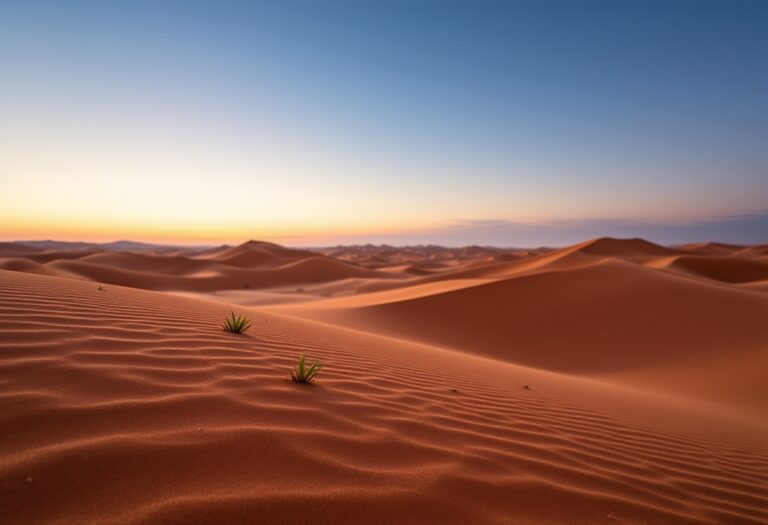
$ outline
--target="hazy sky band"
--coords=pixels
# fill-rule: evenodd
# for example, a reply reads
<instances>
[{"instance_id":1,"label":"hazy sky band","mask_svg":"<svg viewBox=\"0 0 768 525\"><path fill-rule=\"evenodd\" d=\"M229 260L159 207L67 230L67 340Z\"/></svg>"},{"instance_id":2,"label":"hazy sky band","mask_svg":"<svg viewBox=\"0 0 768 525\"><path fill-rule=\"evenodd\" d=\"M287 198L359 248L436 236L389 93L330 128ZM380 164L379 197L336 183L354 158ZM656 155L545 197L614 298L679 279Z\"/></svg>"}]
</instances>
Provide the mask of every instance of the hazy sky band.
<instances>
[{"instance_id":1,"label":"hazy sky band","mask_svg":"<svg viewBox=\"0 0 768 525\"><path fill-rule=\"evenodd\" d=\"M373 237L412 239L412 231L431 231L473 221L534 224L593 223L706 223L765 212L768 207L768 67L768 4L761 2L275 2L1 2L0 7L0 236L10 238L47 236L233 241L247 237L321 239ZM507 245L519 244L519 230L499 228L489 242Z\"/></svg>"}]
</instances>

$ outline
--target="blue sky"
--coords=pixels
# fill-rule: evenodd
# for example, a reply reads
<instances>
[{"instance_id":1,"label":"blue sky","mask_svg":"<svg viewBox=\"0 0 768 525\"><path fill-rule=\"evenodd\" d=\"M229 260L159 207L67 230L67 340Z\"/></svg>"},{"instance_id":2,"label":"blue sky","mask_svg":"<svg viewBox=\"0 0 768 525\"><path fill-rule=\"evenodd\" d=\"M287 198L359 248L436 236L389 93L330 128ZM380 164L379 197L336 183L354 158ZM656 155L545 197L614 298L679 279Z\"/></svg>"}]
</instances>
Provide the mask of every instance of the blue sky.
<instances>
[{"instance_id":1,"label":"blue sky","mask_svg":"<svg viewBox=\"0 0 768 525\"><path fill-rule=\"evenodd\" d=\"M352 240L518 245L570 242L573 237L655 232L656 237L719 236L716 240L768 241L763 216L768 210L768 3L755 1L570 1L552 2L231 2L171 1L0 2L0 180L0 237L54 237L86 239L125 238L198 242L261 238L296 244L323 244Z\"/></svg>"}]
</instances>

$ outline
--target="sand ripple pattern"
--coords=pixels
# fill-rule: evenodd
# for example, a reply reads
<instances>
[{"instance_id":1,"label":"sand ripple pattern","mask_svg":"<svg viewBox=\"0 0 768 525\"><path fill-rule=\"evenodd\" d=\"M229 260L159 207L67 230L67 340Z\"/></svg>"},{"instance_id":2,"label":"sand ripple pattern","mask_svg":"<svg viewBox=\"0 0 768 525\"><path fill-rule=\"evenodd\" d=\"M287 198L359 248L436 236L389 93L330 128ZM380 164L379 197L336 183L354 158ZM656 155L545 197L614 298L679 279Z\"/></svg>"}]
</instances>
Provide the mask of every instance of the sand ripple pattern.
<instances>
[{"instance_id":1,"label":"sand ripple pattern","mask_svg":"<svg viewBox=\"0 0 768 525\"><path fill-rule=\"evenodd\" d=\"M247 338L222 333L217 326L229 309L221 305L117 287L99 291L93 283L0 270L0 522L6 524L377 523L532 523L762 524L768 522L768 448L761 439L720 440L666 431L620 418L542 389L523 390L518 381L519 367L476 360L379 337L251 311L255 326ZM288 370L300 352L322 359L327 365L317 387L301 387L286 380Z\"/></svg>"}]
</instances>

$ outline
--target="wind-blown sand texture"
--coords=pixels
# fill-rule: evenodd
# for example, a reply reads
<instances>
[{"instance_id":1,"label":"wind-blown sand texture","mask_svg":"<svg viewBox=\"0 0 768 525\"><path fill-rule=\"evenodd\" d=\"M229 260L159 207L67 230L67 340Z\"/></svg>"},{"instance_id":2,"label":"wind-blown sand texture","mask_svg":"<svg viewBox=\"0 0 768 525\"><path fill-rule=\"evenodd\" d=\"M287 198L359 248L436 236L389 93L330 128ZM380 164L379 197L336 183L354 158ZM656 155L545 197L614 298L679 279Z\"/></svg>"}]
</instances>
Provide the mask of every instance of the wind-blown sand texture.
<instances>
[{"instance_id":1,"label":"wind-blown sand texture","mask_svg":"<svg viewBox=\"0 0 768 525\"><path fill-rule=\"evenodd\" d=\"M184 252L38 248L4 243L0 256L0 524L441 523L588 524L762 524L768 522L768 261L763 246L695 245L666 248L640 240L599 239L563 249L337 247L318 251L292 250L265 243ZM326 364L314 386L295 385L287 378L300 353ZM232 309L249 316L254 324L246 335L226 334L219 326Z\"/></svg>"}]
</instances>

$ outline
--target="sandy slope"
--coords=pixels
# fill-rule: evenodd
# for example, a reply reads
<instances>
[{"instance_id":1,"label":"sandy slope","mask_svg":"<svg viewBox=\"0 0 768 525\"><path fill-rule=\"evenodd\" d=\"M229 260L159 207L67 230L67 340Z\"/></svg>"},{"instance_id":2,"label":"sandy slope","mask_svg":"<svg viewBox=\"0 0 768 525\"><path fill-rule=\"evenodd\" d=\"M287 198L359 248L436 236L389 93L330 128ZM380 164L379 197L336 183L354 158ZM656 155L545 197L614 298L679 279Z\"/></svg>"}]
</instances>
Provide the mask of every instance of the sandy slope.
<instances>
[{"instance_id":1,"label":"sandy slope","mask_svg":"<svg viewBox=\"0 0 768 525\"><path fill-rule=\"evenodd\" d=\"M2 244L0 250L0 523L434 523L718 523L768 523L768 386L768 278L765 246L736 246L713 243L666 248L638 239L597 239L557 250L367 246L330 248L319 253L252 241L236 247L127 251L75 245L70 249ZM301 387L286 380L290 366L301 352L327 363L317 387ZM249 337L224 334L218 324L233 307L256 321Z\"/></svg>"},{"instance_id":2,"label":"sandy slope","mask_svg":"<svg viewBox=\"0 0 768 525\"><path fill-rule=\"evenodd\" d=\"M543 272L473 285L462 280L455 289L427 290L423 295L407 295L401 290L273 309L283 313L410 339L536 367L570 373L605 373L699 359L709 356L764 352L768 343L768 298L765 294L698 280L686 279L620 261L607 261L598 264L568 271ZM405 291L418 291L416 286Z\"/></svg>"},{"instance_id":3,"label":"sandy slope","mask_svg":"<svg viewBox=\"0 0 768 525\"><path fill-rule=\"evenodd\" d=\"M109 286L102 291L88 281L0 271L0 425L0 506L5 524L78 523L537 523L758 524L768 521L768 426L763 419L740 416L713 405L617 387L607 383L541 371L345 329L251 311L255 326L248 338L224 333L217 328L229 306L154 292ZM284 379L299 352L323 359L327 366L317 387L297 386Z\"/></svg>"},{"instance_id":4,"label":"sandy slope","mask_svg":"<svg viewBox=\"0 0 768 525\"><path fill-rule=\"evenodd\" d=\"M276 306L270 311L438 346L548 370L581 375L599 375L639 386L729 403L736 409L747 409L767 415L768 395L763 376L768 355L768 301L764 285L767 266L758 260L722 255L709 256L684 254L640 240L601 239L507 263L480 264L473 268L409 281L410 286L314 302ZM712 387L723 380L730 387ZM732 247L736 254L744 247Z\"/></svg>"},{"instance_id":5,"label":"sandy slope","mask_svg":"<svg viewBox=\"0 0 768 525\"><path fill-rule=\"evenodd\" d=\"M650 265L659 268L664 268L684 274L729 283L746 283L764 280L768 279L768 262L752 259L721 256L692 256L686 255L659 259L650 263Z\"/></svg>"}]
</instances>

